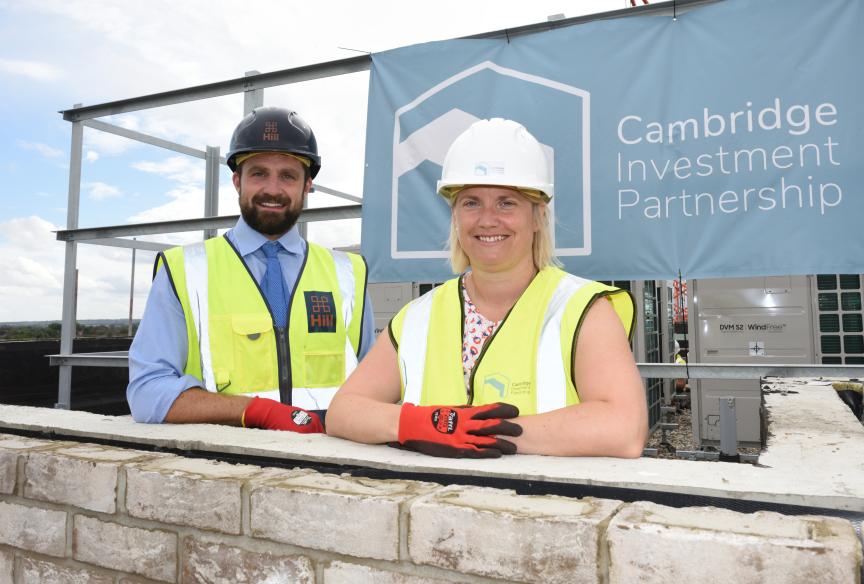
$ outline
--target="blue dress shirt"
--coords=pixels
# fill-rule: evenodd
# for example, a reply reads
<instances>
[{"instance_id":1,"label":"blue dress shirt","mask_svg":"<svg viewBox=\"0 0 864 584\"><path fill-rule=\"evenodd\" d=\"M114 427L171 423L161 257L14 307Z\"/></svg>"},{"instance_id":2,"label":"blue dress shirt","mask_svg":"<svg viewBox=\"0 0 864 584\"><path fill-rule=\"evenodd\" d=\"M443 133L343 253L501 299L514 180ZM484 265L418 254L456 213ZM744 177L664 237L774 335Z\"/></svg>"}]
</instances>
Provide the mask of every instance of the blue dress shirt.
<instances>
[{"instance_id":1,"label":"blue dress shirt","mask_svg":"<svg viewBox=\"0 0 864 584\"><path fill-rule=\"evenodd\" d=\"M181 305L174 292L165 269L160 269L153 281L144 312L129 352L129 384L127 388L127 398L133 418L138 422L161 423L177 397L188 388L205 386L200 379L183 373L187 357L188 343L185 318ZM256 281L260 283L266 270L266 258L261 246L269 240L262 234L251 228L241 217L235 226L226 234L230 242L236 247ZM307 242L300 237L295 226L278 240L282 247L278 255L288 295L292 292L301 268ZM365 297L360 356L361 360L371 347L374 339L374 316L368 292Z\"/></svg>"}]
</instances>

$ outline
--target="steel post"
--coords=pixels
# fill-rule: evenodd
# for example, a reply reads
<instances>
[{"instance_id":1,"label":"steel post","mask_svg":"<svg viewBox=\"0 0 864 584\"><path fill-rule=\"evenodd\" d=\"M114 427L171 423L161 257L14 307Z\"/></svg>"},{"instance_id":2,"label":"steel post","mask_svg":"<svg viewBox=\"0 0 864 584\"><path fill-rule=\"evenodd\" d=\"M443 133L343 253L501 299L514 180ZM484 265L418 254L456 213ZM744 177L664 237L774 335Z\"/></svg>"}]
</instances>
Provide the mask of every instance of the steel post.
<instances>
[{"instance_id":1,"label":"steel post","mask_svg":"<svg viewBox=\"0 0 864 584\"><path fill-rule=\"evenodd\" d=\"M218 216L219 169L220 149L217 147L207 146L205 158L205 194L204 217L209 218ZM204 239L214 238L217 234L217 230L213 228L204 229Z\"/></svg>"},{"instance_id":2,"label":"steel post","mask_svg":"<svg viewBox=\"0 0 864 584\"><path fill-rule=\"evenodd\" d=\"M73 240L65 243L65 256L60 354L69 354L73 353L73 340L75 335L76 317L77 242ZM70 162L67 209L67 230L73 230L78 228L80 193L81 171L83 144L83 126L81 122L74 122L72 126L70 152ZM71 366L65 365L59 368L58 398L55 407L65 409L71 409Z\"/></svg>"},{"instance_id":3,"label":"steel post","mask_svg":"<svg viewBox=\"0 0 864 584\"><path fill-rule=\"evenodd\" d=\"M135 280L136 249L133 246L132 251L131 269L130 284L130 288L129 311L127 335L132 337L133 317L134 292Z\"/></svg>"},{"instance_id":4,"label":"steel post","mask_svg":"<svg viewBox=\"0 0 864 584\"><path fill-rule=\"evenodd\" d=\"M252 112L255 108L263 106L263 88L257 88L251 87L244 90L244 116ZM249 77L258 75L261 73L256 70L252 70L245 73L245 77Z\"/></svg>"}]
</instances>

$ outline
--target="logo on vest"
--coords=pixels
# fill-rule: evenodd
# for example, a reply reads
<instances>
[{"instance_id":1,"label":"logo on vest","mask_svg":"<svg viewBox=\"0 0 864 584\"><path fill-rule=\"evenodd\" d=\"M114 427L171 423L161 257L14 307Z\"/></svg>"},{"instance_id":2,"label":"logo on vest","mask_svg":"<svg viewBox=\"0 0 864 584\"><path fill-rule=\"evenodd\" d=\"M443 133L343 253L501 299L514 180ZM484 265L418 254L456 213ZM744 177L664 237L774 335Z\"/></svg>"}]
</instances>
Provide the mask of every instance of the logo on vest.
<instances>
[{"instance_id":1,"label":"logo on vest","mask_svg":"<svg viewBox=\"0 0 864 584\"><path fill-rule=\"evenodd\" d=\"M449 408L440 408L433 411L431 419L433 425L438 432L448 434L453 434L457 424L458 418L456 410Z\"/></svg>"},{"instance_id":2,"label":"logo on vest","mask_svg":"<svg viewBox=\"0 0 864 584\"><path fill-rule=\"evenodd\" d=\"M487 375L483 381L484 392L489 390L493 390L498 393L499 398L503 398L507 395L510 384L510 381L508 377L499 373L494 373L496 374Z\"/></svg>"},{"instance_id":3,"label":"logo on vest","mask_svg":"<svg viewBox=\"0 0 864 584\"><path fill-rule=\"evenodd\" d=\"M332 292L318 291L304 291L306 307L308 331L310 333L332 333L336 332L336 311L334 298Z\"/></svg>"}]
</instances>

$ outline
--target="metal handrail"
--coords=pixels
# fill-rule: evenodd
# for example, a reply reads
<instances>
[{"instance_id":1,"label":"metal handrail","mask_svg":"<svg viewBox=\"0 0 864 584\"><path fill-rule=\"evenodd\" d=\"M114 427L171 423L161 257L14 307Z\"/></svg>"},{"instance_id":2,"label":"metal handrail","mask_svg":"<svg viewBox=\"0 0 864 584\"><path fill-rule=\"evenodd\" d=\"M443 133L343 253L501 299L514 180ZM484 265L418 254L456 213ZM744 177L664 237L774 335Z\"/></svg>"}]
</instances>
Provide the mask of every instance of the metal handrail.
<instances>
[{"instance_id":1,"label":"metal handrail","mask_svg":"<svg viewBox=\"0 0 864 584\"><path fill-rule=\"evenodd\" d=\"M753 380L765 377L842 378L864 377L864 365L779 364L720 364L692 363L688 366L672 364L652 363L637 363L640 375L645 378L676 379L680 378L699 379L716 379ZM111 352L49 355L50 365L69 365L103 367L128 367L128 353L124 350Z\"/></svg>"}]
</instances>

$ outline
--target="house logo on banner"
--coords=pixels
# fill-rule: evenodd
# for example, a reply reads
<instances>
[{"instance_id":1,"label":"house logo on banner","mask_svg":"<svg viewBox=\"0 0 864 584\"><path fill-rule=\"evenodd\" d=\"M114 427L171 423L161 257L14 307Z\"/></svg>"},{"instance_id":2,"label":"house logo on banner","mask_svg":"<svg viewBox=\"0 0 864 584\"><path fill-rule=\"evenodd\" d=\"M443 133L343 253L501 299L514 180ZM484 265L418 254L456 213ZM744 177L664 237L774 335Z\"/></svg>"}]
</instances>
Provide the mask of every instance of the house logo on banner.
<instances>
[{"instance_id":1,"label":"house logo on banner","mask_svg":"<svg viewBox=\"0 0 864 584\"><path fill-rule=\"evenodd\" d=\"M478 119L498 117L514 119L524 125L542 144L550 161L554 162L555 198L550 205L554 217L556 252L558 256L586 256L591 254L590 103L590 92L564 83L485 61L455 74L422 93L415 100L395 110L392 151L390 255L392 259L424 259L447 258L450 254L442 250L449 224L449 211L442 199L428 214L429 232L424 234L408 225L416 226L417 201L424 201L422 207L430 204L441 167L450 143ZM568 112L555 120L549 116L550 111Z\"/></svg>"}]
</instances>

